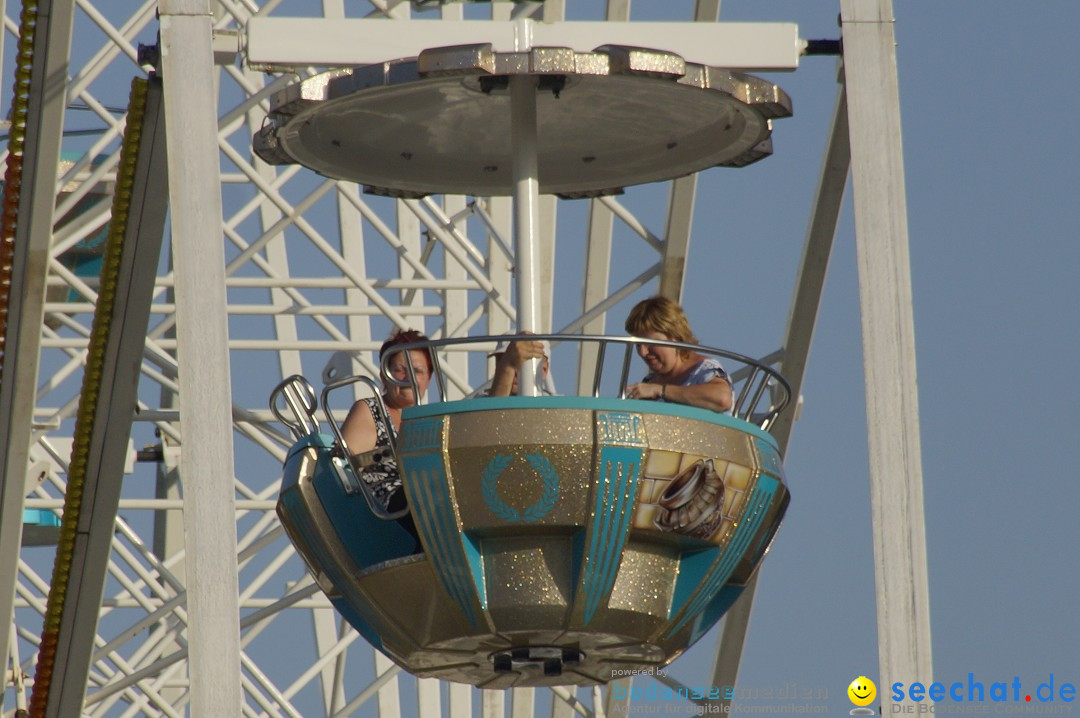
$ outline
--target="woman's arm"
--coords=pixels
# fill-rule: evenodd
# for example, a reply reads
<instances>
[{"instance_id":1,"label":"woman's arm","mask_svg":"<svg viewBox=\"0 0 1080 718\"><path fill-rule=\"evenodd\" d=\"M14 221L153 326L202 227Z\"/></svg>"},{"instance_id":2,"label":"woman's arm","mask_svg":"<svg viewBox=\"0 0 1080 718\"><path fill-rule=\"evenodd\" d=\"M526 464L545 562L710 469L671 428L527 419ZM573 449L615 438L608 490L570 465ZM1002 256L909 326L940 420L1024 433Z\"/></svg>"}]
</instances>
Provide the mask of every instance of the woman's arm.
<instances>
[{"instance_id":1,"label":"woman's arm","mask_svg":"<svg viewBox=\"0 0 1080 718\"><path fill-rule=\"evenodd\" d=\"M687 386L677 385L666 385L663 398L667 401L704 408L719 412L725 412L731 409L733 402L733 393L730 383L724 378L718 376L706 383Z\"/></svg>"},{"instance_id":2,"label":"woman's arm","mask_svg":"<svg viewBox=\"0 0 1080 718\"><path fill-rule=\"evenodd\" d=\"M655 383L638 383L627 388L627 398L654 400L662 399L668 402L678 403L708 409L719 412L727 412L733 405L733 395L730 383L724 377L716 376L709 382L687 386Z\"/></svg>"},{"instance_id":3,"label":"woman's arm","mask_svg":"<svg viewBox=\"0 0 1080 718\"><path fill-rule=\"evenodd\" d=\"M354 455L375 449L377 439L377 432L374 418L369 407L365 401L361 400L354 403L347 416L341 428L342 436L350 453Z\"/></svg>"}]
</instances>

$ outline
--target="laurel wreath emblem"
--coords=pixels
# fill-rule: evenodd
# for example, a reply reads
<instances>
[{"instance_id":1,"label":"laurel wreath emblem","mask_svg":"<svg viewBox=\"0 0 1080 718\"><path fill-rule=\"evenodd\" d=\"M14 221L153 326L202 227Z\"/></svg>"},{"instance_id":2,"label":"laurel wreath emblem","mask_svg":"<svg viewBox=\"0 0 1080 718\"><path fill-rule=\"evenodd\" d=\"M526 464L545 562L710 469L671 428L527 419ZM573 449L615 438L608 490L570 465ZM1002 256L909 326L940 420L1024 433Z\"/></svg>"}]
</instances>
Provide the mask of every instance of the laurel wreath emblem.
<instances>
[{"instance_id":1,"label":"laurel wreath emblem","mask_svg":"<svg viewBox=\"0 0 1080 718\"><path fill-rule=\"evenodd\" d=\"M497 487L498 478L509 465L514 458L498 453L486 466L481 477L482 494L486 505L498 517L509 522L535 522L551 511L557 501L560 478L552 464L539 453L523 457L543 480L544 486L540 499L521 512L499 499Z\"/></svg>"}]
</instances>

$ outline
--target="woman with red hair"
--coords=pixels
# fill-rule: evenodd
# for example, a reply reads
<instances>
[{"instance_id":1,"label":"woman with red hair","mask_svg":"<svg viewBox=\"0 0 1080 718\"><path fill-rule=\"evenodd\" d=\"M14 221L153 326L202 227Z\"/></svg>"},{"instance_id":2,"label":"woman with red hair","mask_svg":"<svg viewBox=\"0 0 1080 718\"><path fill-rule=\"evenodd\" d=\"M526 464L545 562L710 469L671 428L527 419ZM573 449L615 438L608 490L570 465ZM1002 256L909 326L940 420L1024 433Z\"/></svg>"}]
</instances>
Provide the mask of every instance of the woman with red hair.
<instances>
[{"instance_id":1,"label":"woman with red hair","mask_svg":"<svg viewBox=\"0 0 1080 718\"><path fill-rule=\"evenodd\" d=\"M400 387L391 382L384 382L382 398L390 421L389 426L384 422L376 408L375 397L359 400L353 405L341 428L342 435L349 449L354 455L369 452L377 448L388 449L381 458L364 467L361 477L371 488L375 497L387 511L393 512L404 508L407 504L395 457L390 450L390 436L396 437L400 426L402 410L417 403L412 387ZM411 364L419 394L424 394L431 380L433 365L428 350L414 350L398 352L391 358L388 368L390 376L399 381L409 380L408 360ZM379 354L380 360L391 347L428 340L426 336L414 330L398 330L381 346Z\"/></svg>"}]
</instances>

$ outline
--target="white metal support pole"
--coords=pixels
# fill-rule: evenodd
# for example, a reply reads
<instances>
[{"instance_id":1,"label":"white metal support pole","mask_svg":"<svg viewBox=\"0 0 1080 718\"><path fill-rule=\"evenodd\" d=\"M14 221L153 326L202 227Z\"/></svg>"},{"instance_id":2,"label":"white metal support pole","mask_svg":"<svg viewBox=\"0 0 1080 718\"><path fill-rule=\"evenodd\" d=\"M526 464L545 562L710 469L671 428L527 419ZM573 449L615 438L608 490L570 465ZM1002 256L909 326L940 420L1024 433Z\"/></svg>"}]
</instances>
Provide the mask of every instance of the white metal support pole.
<instances>
[{"instance_id":1,"label":"white metal support pole","mask_svg":"<svg viewBox=\"0 0 1080 718\"><path fill-rule=\"evenodd\" d=\"M514 187L515 251L518 331L535 331L539 325L539 292L536 280L538 269L539 186L538 181L536 103L537 82L535 76L518 75L510 77L511 109L511 136L514 155L513 167ZM520 396L537 396L536 374L537 360L529 360L519 374Z\"/></svg>"},{"instance_id":2,"label":"white metal support pole","mask_svg":"<svg viewBox=\"0 0 1080 718\"><path fill-rule=\"evenodd\" d=\"M0 511L0 643L1 647L0 674L6 665L16 589L27 471L37 386L48 260L51 246L57 169L59 163L75 0L58 0L39 4L32 59L23 160L22 188L14 240L2 380L0 384Z\"/></svg>"},{"instance_id":3,"label":"white metal support pole","mask_svg":"<svg viewBox=\"0 0 1080 718\"><path fill-rule=\"evenodd\" d=\"M242 715L236 525L230 367L227 324L216 100L208 91L215 86L210 0L162 0L159 6L171 206L172 248L175 263L179 402L182 432L182 455L188 587L190 701L192 716Z\"/></svg>"},{"instance_id":4,"label":"white metal support pole","mask_svg":"<svg viewBox=\"0 0 1080 718\"><path fill-rule=\"evenodd\" d=\"M917 681L932 675L928 587L910 269L892 0L841 0L845 77L847 93L864 358L880 668L880 681ZM882 697L883 715L892 712L888 691Z\"/></svg>"},{"instance_id":5,"label":"white metal support pole","mask_svg":"<svg viewBox=\"0 0 1080 718\"><path fill-rule=\"evenodd\" d=\"M589 199L586 241L582 310L583 314L608 298L614 217L613 211L598 198ZM591 392L594 379L594 369L599 353L599 346L592 343L583 343L580 348L577 383L577 394L586 396ZM629 0L607 0L605 20L609 21L626 22L629 18ZM603 335L606 330L606 313L602 313L594 319L584 324L581 329L581 333ZM617 331L621 333L623 327L619 326Z\"/></svg>"},{"instance_id":6,"label":"white metal support pole","mask_svg":"<svg viewBox=\"0 0 1080 718\"><path fill-rule=\"evenodd\" d=\"M553 331L553 313L556 273L557 221L559 202L556 196L549 194L539 196L540 228L537 236L538 246L537 252L538 270L536 280L539 284L539 294L541 298L538 331L545 333ZM545 0L541 7L535 10L533 16L541 15L541 21L547 24L565 22L565 0ZM548 385L554 385L549 380Z\"/></svg>"}]
</instances>

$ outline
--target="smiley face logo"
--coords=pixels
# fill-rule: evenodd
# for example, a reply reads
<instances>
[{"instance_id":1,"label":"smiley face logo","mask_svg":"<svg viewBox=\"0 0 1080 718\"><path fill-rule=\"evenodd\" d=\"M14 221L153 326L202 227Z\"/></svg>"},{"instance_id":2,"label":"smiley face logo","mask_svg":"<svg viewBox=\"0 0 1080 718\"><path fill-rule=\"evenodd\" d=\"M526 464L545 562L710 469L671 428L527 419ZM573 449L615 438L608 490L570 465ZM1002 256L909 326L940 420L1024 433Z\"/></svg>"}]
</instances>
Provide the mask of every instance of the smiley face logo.
<instances>
[{"instance_id":1,"label":"smiley face logo","mask_svg":"<svg viewBox=\"0 0 1080 718\"><path fill-rule=\"evenodd\" d=\"M864 676L860 676L852 681L847 690L849 698L854 705L864 707L870 704L876 698L876 686L871 680Z\"/></svg>"}]
</instances>

